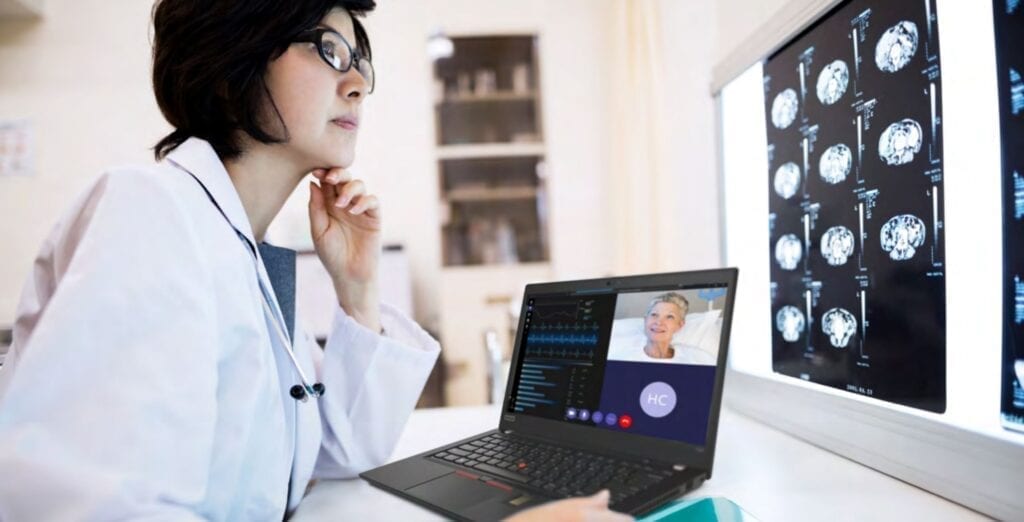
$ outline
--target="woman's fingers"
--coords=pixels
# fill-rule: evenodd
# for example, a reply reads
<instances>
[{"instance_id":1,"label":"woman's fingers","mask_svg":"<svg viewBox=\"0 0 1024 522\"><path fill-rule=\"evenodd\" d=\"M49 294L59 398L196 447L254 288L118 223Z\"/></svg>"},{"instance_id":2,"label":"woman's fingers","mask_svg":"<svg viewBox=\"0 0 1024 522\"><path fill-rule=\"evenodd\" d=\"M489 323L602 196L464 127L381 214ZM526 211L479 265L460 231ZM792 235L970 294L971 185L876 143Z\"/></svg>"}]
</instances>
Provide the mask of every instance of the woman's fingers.
<instances>
[{"instance_id":1,"label":"woman's fingers","mask_svg":"<svg viewBox=\"0 0 1024 522\"><path fill-rule=\"evenodd\" d=\"M365 184L359 180L352 180L339 187L338 196L334 204L335 207L344 208L348 206L356 197L366 194Z\"/></svg>"},{"instance_id":2,"label":"woman's fingers","mask_svg":"<svg viewBox=\"0 0 1024 522\"><path fill-rule=\"evenodd\" d=\"M311 172L314 177L323 183L334 185L339 185L351 181L353 178L351 173L341 168L324 169L315 169Z\"/></svg>"},{"instance_id":3,"label":"woman's fingers","mask_svg":"<svg viewBox=\"0 0 1024 522\"><path fill-rule=\"evenodd\" d=\"M377 211L380 207L379 200L375 195L365 195L364 196L360 196L353 200L353 206L349 210L350 214L357 215L365 213L369 215L375 214L373 211Z\"/></svg>"},{"instance_id":4,"label":"woman's fingers","mask_svg":"<svg viewBox=\"0 0 1024 522\"><path fill-rule=\"evenodd\" d=\"M322 180L318 188L319 188L324 199L325 209L329 209L334 207L337 197L337 188L323 181Z\"/></svg>"},{"instance_id":5,"label":"woman's fingers","mask_svg":"<svg viewBox=\"0 0 1024 522\"><path fill-rule=\"evenodd\" d=\"M365 214L371 217L379 217L380 201L376 196L368 194L365 184L360 180L354 179L350 173L341 168L323 169L313 169L311 174L319 181L319 185L311 183L311 190L320 193L315 196L311 195L310 203L311 217L314 208L323 209L335 208L346 209L350 214L355 215Z\"/></svg>"},{"instance_id":6,"label":"woman's fingers","mask_svg":"<svg viewBox=\"0 0 1024 522\"><path fill-rule=\"evenodd\" d=\"M309 187L310 191L309 210L309 214L311 230L314 239L318 238L328 226L328 217L325 204L325 198L322 189L312 182L310 182Z\"/></svg>"}]
</instances>

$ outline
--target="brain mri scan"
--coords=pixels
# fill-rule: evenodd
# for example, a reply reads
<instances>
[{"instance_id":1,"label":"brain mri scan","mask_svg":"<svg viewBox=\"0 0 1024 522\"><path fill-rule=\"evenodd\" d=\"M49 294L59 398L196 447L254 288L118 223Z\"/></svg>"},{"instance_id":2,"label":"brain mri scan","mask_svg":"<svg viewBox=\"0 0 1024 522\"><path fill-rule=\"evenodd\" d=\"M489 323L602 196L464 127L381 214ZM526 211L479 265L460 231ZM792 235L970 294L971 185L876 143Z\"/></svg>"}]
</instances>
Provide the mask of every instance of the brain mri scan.
<instances>
[{"instance_id":1,"label":"brain mri scan","mask_svg":"<svg viewBox=\"0 0 1024 522\"><path fill-rule=\"evenodd\" d=\"M825 334L829 336L829 340L832 345L837 348L845 348L848 344L856 329L857 325L856 319L851 313L844 309L840 308L833 308L824 313L822 320L822 329Z\"/></svg>"},{"instance_id":2,"label":"brain mri scan","mask_svg":"<svg viewBox=\"0 0 1024 522\"><path fill-rule=\"evenodd\" d=\"M844 144L840 143L826 148L819 161L819 174L822 180L833 185L840 183L846 179L851 172L852 164L852 151Z\"/></svg>"},{"instance_id":3,"label":"brain mri scan","mask_svg":"<svg viewBox=\"0 0 1024 522\"><path fill-rule=\"evenodd\" d=\"M772 124L779 129L784 129L790 126L796 118L799 103L796 91L790 87L775 96L772 106L771 113Z\"/></svg>"},{"instance_id":4,"label":"brain mri scan","mask_svg":"<svg viewBox=\"0 0 1024 522\"><path fill-rule=\"evenodd\" d=\"M907 118L889 125L881 134L878 147L880 157L887 165L896 166L907 164L913 161L915 154L921 150L923 135L921 126L914 120Z\"/></svg>"},{"instance_id":5,"label":"brain mri scan","mask_svg":"<svg viewBox=\"0 0 1024 522\"><path fill-rule=\"evenodd\" d=\"M889 219L881 228L880 239L882 249L889 253L891 260L902 261L911 259L917 250L925 242L926 228L925 223L917 217L909 214L902 214Z\"/></svg>"},{"instance_id":6,"label":"brain mri scan","mask_svg":"<svg viewBox=\"0 0 1024 522\"><path fill-rule=\"evenodd\" d=\"M802 245L800 240L795 234L786 234L777 241L775 249L775 257L780 267L784 270L794 270L802 258Z\"/></svg>"},{"instance_id":7,"label":"brain mri scan","mask_svg":"<svg viewBox=\"0 0 1024 522\"><path fill-rule=\"evenodd\" d=\"M782 334L783 338L786 342L796 342L805 329L805 320L803 315L798 308L790 305L785 305L777 312L775 320L776 324L776 329Z\"/></svg>"},{"instance_id":8,"label":"brain mri scan","mask_svg":"<svg viewBox=\"0 0 1024 522\"><path fill-rule=\"evenodd\" d=\"M839 266L844 265L853 253L855 240L854 235L849 229L843 226L835 226L828 229L822 236L820 246L822 256L826 259L829 265L834 266Z\"/></svg>"},{"instance_id":9,"label":"brain mri scan","mask_svg":"<svg viewBox=\"0 0 1024 522\"><path fill-rule=\"evenodd\" d=\"M800 183L801 175L799 167L794 162L788 162L779 167L776 171L773 182L775 192L784 199L788 199L795 195L799 187Z\"/></svg>"},{"instance_id":10,"label":"brain mri scan","mask_svg":"<svg viewBox=\"0 0 1024 522\"><path fill-rule=\"evenodd\" d=\"M835 60L823 68L818 77L816 88L817 98L825 105L831 105L837 102L843 95L846 91L849 83L849 70L845 62L841 60Z\"/></svg>"},{"instance_id":11,"label":"brain mri scan","mask_svg":"<svg viewBox=\"0 0 1024 522\"><path fill-rule=\"evenodd\" d=\"M952 189L945 184L947 138L943 107L949 99L942 57L939 9L945 0L886 1L846 0L820 7L821 16L779 47L770 49L761 64L761 80L721 98L736 115L756 114L760 126L755 137L737 119L726 139L730 156L757 150L758 165L737 165L757 175L767 208L765 230L750 229L761 237L760 263L772 284L761 289L771 298L759 308L770 329L772 372L888 402L940 413L946 412L947 316L946 202ZM1012 163L1004 158L1004 236L1011 229L1014 239L1024 238L1024 175L1016 147ZM1020 263L1004 281L1004 312L1018 316L1019 346L1024 347L1024 265ZM1002 88L1013 89L1013 76L1005 69L999 72ZM1022 278L1016 309L1011 294L1014 274ZM742 194L750 188L736 182L726 194ZM1024 404L1016 414L1024 432ZM1024 110L1012 116L1024 127ZM1024 0L992 0L998 3L1024 4ZM1022 347L1013 359L1024 359ZM1000 111L1012 107L1001 100ZM735 178L749 175L736 169ZM920 323L929 328L907 328Z\"/></svg>"},{"instance_id":12,"label":"brain mri scan","mask_svg":"<svg viewBox=\"0 0 1024 522\"><path fill-rule=\"evenodd\" d=\"M881 71L891 73L897 72L907 65L917 51L919 38L916 24L909 21L901 21L885 31L878 41L875 51L875 61L877 66Z\"/></svg>"}]
</instances>

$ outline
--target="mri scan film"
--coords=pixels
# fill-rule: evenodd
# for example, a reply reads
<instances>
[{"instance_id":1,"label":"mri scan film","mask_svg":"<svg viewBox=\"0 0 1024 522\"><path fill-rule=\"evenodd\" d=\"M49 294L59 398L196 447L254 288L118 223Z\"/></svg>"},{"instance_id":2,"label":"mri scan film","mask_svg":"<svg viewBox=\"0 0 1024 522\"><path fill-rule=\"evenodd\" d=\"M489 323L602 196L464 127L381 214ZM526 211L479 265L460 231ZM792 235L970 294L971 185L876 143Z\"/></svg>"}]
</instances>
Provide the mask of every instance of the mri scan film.
<instances>
[{"instance_id":1,"label":"mri scan film","mask_svg":"<svg viewBox=\"0 0 1024 522\"><path fill-rule=\"evenodd\" d=\"M784 340L791 343L797 341L805 329L805 319L799 308L789 305L781 307L776 315L775 322L777 330L781 333Z\"/></svg>"},{"instance_id":2,"label":"mri scan film","mask_svg":"<svg viewBox=\"0 0 1024 522\"><path fill-rule=\"evenodd\" d=\"M833 308L823 314L822 325L823 332L829 336L829 340L832 346L836 348L845 348L856 330L857 322L855 317L849 311L839 308Z\"/></svg>"},{"instance_id":3,"label":"mri scan film","mask_svg":"<svg viewBox=\"0 0 1024 522\"><path fill-rule=\"evenodd\" d=\"M780 268L784 270L795 270L802 259L802 245L800 240L795 234L786 234L780 238L776 244L775 251L775 258Z\"/></svg>"},{"instance_id":4,"label":"mri scan film","mask_svg":"<svg viewBox=\"0 0 1024 522\"><path fill-rule=\"evenodd\" d=\"M1024 3L1016 0L994 0L995 45L999 96L1001 149L1002 153L1003 213L1003 348L1001 384L1001 423L1005 428L1024 432L1024 74L1024 55L1020 52L1024 34Z\"/></svg>"},{"instance_id":5,"label":"mri scan film","mask_svg":"<svg viewBox=\"0 0 1024 522\"><path fill-rule=\"evenodd\" d=\"M841 143L828 147L822 155L819 164L819 174L824 182L834 185L843 182L848 176L851 170L853 162L853 156L851 150L844 144Z\"/></svg>"},{"instance_id":6,"label":"mri scan film","mask_svg":"<svg viewBox=\"0 0 1024 522\"><path fill-rule=\"evenodd\" d=\"M836 226L828 229L822 236L820 247L822 255L831 266L839 266L844 265L853 253L855 240L854 234L848 229L842 226Z\"/></svg>"},{"instance_id":7,"label":"mri scan film","mask_svg":"<svg viewBox=\"0 0 1024 522\"><path fill-rule=\"evenodd\" d=\"M889 73L894 73L904 68L912 59L918 48L918 32L916 23L908 21L901 21L885 31L875 47L875 63L880 70Z\"/></svg>"},{"instance_id":8,"label":"mri scan film","mask_svg":"<svg viewBox=\"0 0 1024 522\"><path fill-rule=\"evenodd\" d=\"M796 118L798 110L798 100L796 92L792 89L787 89L776 95L771 110L771 114L773 125L779 129L784 129L790 126Z\"/></svg>"},{"instance_id":9,"label":"mri scan film","mask_svg":"<svg viewBox=\"0 0 1024 522\"><path fill-rule=\"evenodd\" d=\"M903 165L912 162L915 155L920 151L923 138L921 126L915 121L911 119L904 119L889 125L882 133L878 145L879 156L887 165Z\"/></svg>"},{"instance_id":10,"label":"mri scan film","mask_svg":"<svg viewBox=\"0 0 1024 522\"><path fill-rule=\"evenodd\" d=\"M763 73L769 210L772 335L772 363L774 372L881 400L939 413L946 408L946 311L942 76L936 1L844 0L764 61ZM1024 391L1019 395L1024 413Z\"/></svg>"},{"instance_id":11,"label":"mri scan film","mask_svg":"<svg viewBox=\"0 0 1024 522\"><path fill-rule=\"evenodd\" d=\"M789 199L794 196L799 188L801 175L799 167L794 162L789 162L780 166L776 171L774 179L774 189L777 194L784 199Z\"/></svg>"},{"instance_id":12,"label":"mri scan film","mask_svg":"<svg viewBox=\"0 0 1024 522\"><path fill-rule=\"evenodd\" d=\"M841 60L836 60L824 67L818 77L816 90L818 98L822 104L831 105L837 102L842 96L846 92L849 81L849 71L847 65Z\"/></svg>"}]
</instances>

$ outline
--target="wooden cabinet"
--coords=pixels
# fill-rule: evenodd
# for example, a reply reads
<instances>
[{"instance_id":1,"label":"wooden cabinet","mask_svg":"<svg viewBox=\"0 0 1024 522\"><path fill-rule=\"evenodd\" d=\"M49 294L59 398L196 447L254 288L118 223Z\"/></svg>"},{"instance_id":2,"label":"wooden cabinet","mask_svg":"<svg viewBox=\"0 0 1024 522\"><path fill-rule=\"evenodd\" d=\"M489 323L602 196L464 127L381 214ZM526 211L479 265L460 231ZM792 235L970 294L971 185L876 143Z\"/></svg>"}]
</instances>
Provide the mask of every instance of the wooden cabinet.
<instances>
[{"instance_id":1,"label":"wooden cabinet","mask_svg":"<svg viewBox=\"0 0 1024 522\"><path fill-rule=\"evenodd\" d=\"M481 404L488 400L490 379L504 380L504 375L496 375L484 344L487 332L494 332L505 358L510 356L515 325L511 323L509 308L520 301L525 283L550 278L545 154L535 35L452 37L451 56L434 61L434 104L442 243L441 328L447 366L446 401L453 405Z\"/></svg>"},{"instance_id":2,"label":"wooden cabinet","mask_svg":"<svg viewBox=\"0 0 1024 522\"><path fill-rule=\"evenodd\" d=\"M536 38L531 35L516 36L480 36L451 38L453 53L434 62L434 82L437 150L442 222L442 256L444 266L532 263L548 261L548 250L544 148L536 53Z\"/></svg>"}]
</instances>

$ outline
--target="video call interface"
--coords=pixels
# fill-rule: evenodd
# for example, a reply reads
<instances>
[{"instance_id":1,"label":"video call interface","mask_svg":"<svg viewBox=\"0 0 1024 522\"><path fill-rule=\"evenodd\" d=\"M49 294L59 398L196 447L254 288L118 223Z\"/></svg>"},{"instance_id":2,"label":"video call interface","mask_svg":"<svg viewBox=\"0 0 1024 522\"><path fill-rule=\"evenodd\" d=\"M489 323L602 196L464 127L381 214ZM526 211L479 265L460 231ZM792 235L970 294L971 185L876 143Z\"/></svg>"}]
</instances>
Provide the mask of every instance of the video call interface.
<instances>
[{"instance_id":1,"label":"video call interface","mask_svg":"<svg viewBox=\"0 0 1024 522\"><path fill-rule=\"evenodd\" d=\"M509 413L527 414L600 429L651 436L701 446L705 445L728 285L720 285L654 290L625 291L617 293L537 295L527 296L519 354L513 378L514 385L508 405Z\"/></svg>"}]
</instances>

